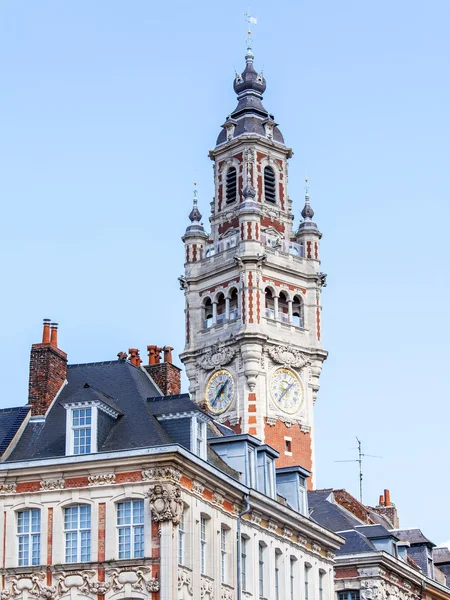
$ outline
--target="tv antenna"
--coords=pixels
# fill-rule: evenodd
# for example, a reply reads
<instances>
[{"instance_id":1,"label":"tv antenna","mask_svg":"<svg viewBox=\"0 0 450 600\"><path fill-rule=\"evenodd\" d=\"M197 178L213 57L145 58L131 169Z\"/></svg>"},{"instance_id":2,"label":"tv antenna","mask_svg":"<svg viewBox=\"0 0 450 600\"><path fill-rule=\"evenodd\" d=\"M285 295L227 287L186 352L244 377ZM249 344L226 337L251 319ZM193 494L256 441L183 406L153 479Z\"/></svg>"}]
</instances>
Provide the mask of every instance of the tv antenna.
<instances>
[{"instance_id":1,"label":"tv antenna","mask_svg":"<svg viewBox=\"0 0 450 600\"><path fill-rule=\"evenodd\" d=\"M355 436L358 443L358 459L343 460L333 461L335 462L344 463L353 462L357 462L359 465L359 480L360 498L360 502L363 503L363 457L382 458L382 456L374 455L367 454L362 452L362 444L358 437Z\"/></svg>"}]
</instances>

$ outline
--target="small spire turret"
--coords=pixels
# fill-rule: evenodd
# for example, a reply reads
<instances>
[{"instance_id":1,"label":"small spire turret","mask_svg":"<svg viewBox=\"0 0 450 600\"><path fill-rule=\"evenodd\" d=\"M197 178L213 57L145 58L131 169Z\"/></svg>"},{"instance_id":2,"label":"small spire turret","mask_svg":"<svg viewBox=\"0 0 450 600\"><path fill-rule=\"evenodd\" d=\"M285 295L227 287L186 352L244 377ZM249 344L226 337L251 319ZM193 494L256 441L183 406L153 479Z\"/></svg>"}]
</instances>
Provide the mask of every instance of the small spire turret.
<instances>
[{"instance_id":1,"label":"small spire turret","mask_svg":"<svg viewBox=\"0 0 450 600\"><path fill-rule=\"evenodd\" d=\"M196 187L194 189L193 206L189 215L189 219L191 223L186 229L186 231L182 239L185 244L186 250L186 263L195 262L201 260L204 246L208 237L201 222L202 215L199 210L198 206L197 191Z\"/></svg>"},{"instance_id":2,"label":"small spire turret","mask_svg":"<svg viewBox=\"0 0 450 600\"><path fill-rule=\"evenodd\" d=\"M305 203L304 207L301 212L303 220L300 224L298 234L306 230L314 230L318 231L317 224L312 220L314 216L314 211L311 206L310 201L309 193L308 178L305 178Z\"/></svg>"},{"instance_id":3,"label":"small spire turret","mask_svg":"<svg viewBox=\"0 0 450 600\"><path fill-rule=\"evenodd\" d=\"M198 223L201 221L202 215L199 210L198 208L197 189L198 188L194 187L193 207L189 215L189 218L192 223ZM194 186L196 186L196 183L194 183Z\"/></svg>"}]
</instances>

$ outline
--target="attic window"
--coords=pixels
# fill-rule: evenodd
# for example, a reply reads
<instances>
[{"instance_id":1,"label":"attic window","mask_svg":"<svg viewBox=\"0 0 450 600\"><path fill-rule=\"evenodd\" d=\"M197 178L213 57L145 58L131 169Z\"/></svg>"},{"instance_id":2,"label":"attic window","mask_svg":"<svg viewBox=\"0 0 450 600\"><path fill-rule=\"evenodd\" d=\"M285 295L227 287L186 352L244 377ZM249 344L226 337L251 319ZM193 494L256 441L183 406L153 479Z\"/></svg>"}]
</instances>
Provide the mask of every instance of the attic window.
<instances>
[{"instance_id":1,"label":"attic window","mask_svg":"<svg viewBox=\"0 0 450 600\"><path fill-rule=\"evenodd\" d=\"M226 200L227 204L232 203L236 200L237 190L237 172L235 167L231 167L227 172L226 181Z\"/></svg>"},{"instance_id":2,"label":"attic window","mask_svg":"<svg viewBox=\"0 0 450 600\"><path fill-rule=\"evenodd\" d=\"M266 202L275 203L276 201L276 179L274 171L271 167L264 167L264 186L265 200Z\"/></svg>"},{"instance_id":3,"label":"attic window","mask_svg":"<svg viewBox=\"0 0 450 600\"><path fill-rule=\"evenodd\" d=\"M66 455L74 455L89 454L97 451L97 422L98 410L96 406L90 405L86 405L78 407L67 409L66 430Z\"/></svg>"}]
</instances>

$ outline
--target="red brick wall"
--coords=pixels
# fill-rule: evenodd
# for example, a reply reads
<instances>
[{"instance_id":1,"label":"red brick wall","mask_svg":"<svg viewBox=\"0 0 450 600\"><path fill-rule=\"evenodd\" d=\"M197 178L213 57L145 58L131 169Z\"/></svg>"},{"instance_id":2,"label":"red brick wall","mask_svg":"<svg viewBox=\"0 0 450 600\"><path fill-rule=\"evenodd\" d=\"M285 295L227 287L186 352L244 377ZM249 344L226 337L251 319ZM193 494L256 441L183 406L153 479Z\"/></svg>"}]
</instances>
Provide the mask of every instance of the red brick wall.
<instances>
[{"instance_id":1,"label":"red brick wall","mask_svg":"<svg viewBox=\"0 0 450 600\"><path fill-rule=\"evenodd\" d=\"M28 401L32 408L32 415L44 415L59 391L66 378L67 366L67 355L56 347L49 344L33 344L31 351L30 359L29 392Z\"/></svg>"},{"instance_id":2,"label":"red brick wall","mask_svg":"<svg viewBox=\"0 0 450 600\"><path fill-rule=\"evenodd\" d=\"M164 395L172 395L181 393L181 369L170 363L166 362L153 365L146 365L145 368L150 376L161 390Z\"/></svg>"},{"instance_id":3,"label":"red brick wall","mask_svg":"<svg viewBox=\"0 0 450 600\"><path fill-rule=\"evenodd\" d=\"M298 425L292 425L288 427L281 421L277 421L275 425L268 425L265 421L265 443L273 447L280 453L280 457L276 461L278 467L292 466L299 465L310 471L312 470L312 457L311 434L302 432ZM286 455L285 452L286 446L285 437L291 438L291 450L292 456ZM308 479L308 487L310 487L309 483Z\"/></svg>"}]
</instances>

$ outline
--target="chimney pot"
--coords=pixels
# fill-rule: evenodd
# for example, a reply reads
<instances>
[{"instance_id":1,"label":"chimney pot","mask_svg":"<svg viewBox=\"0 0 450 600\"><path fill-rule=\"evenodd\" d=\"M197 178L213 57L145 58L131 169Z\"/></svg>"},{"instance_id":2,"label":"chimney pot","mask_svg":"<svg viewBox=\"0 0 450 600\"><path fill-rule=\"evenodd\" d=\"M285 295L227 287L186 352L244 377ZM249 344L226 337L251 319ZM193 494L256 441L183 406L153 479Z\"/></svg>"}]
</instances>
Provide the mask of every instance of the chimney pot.
<instances>
[{"instance_id":1,"label":"chimney pot","mask_svg":"<svg viewBox=\"0 0 450 600\"><path fill-rule=\"evenodd\" d=\"M163 349L164 353L164 362L167 362L172 363L172 352L174 348L169 346L165 346Z\"/></svg>"},{"instance_id":2,"label":"chimney pot","mask_svg":"<svg viewBox=\"0 0 450 600\"><path fill-rule=\"evenodd\" d=\"M148 364L151 365L155 364L155 357L156 351L155 353L156 347L155 345L148 345L147 348L149 359L149 360Z\"/></svg>"},{"instance_id":3,"label":"chimney pot","mask_svg":"<svg viewBox=\"0 0 450 600\"><path fill-rule=\"evenodd\" d=\"M50 344L56 347L58 347L58 339L57 341L58 333L58 324L56 323L51 323L50 325L51 331Z\"/></svg>"},{"instance_id":4,"label":"chimney pot","mask_svg":"<svg viewBox=\"0 0 450 600\"><path fill-rule=\"evenodd\" d=\"M135 348L130 348L129 351L130 357L129 359L132 364L138 367L139 367L142 362L142 360L139 355L139 350Z\"/></svg>"},{"instance_id":5,"label":"chimney pot","mask_svg":"<svg viewBox=\"0 0 450 600\"><path fill-rule=\"evenodd\" d=\"M389 506L391 505L390 496L390 491L386 489L384 491L384 495L385 503L384 501L385 506Z\"/></svg>"},{"instance_id":6,"label":"chimney pot","mask_svg":"<svg viewBox=\"0 0 450 600\"><path fill-rule=\"evenodd\" d=\"M46 344L50 343L50 319L43 319L43 329L42 344Z\"/></svg>"},{"instance_id":7,"label":"chimney pot","mask_svg":"<svg viewBox=\"0 0 450 600\"><path fill-rule=\"evenodd\" d=\"M379 498L379 504L380 506L384 505L384 495L380 495Z\"/></svg>"}]
</instances>

